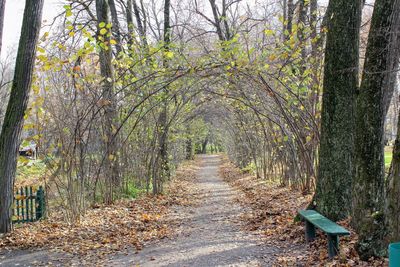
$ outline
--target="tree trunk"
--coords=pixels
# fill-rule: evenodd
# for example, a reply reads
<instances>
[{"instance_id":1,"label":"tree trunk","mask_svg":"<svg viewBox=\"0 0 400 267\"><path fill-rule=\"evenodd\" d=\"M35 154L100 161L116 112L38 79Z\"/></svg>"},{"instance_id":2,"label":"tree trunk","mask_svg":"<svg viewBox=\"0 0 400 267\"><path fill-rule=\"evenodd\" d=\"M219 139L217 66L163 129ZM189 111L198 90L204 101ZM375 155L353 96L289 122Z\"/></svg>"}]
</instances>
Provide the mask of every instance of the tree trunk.
<instances>
[{"instance_id":1,"label":"tree trunk","mask_svg":"<svg viewBox=\"0 0 400 267\"><path fill-rule=\"evenodd\" d=\"M400 53L400 14L400 5L396 5L394 8L393 14L397 14L392 17L392 23L391 39L389 48L389 52L387 56L389 60L390 68L392 71L386 73L385 79L388 79L384 83L387 88L384 92L384 111L386 116L389 109L391 100L392 99L396 84L399 65Z\"/></svg>"},{"instance_id":2,"label":"tree trunk","mask_svg":"<svg viewBox=\"0 0 400 267\"><path fill-rule=\"evenodd\" d=\"M209 0L210 4L214 19L214 25L220 41L222 41L226 40L222 30L221 23L221 16L219 15L215 0Z\"/></svg>"},{"instance_id":3,"label":"tree trunk","mask_svg":"<svg viewBox=\"0 0 400 267\"><path fill-rule=\"evenodd\" d=\"M356 107L355 162L355 175L353 183L353 211L352 222L360 236L356 247L361 258L365 260L373 256L383 256L386 252L386 246L384 239L386 233L384 225L384 186L385 180L384 157L384 124L385 116L384 107L385 81L386 73L392 70L392 65L388 57L390 50L391 33L393 29L391 22L394 15L395 4L400 5L400 0L376 0L371 22L371 27L369 33L362 79Z\"/></svg>"},{"instance_id":4,"label":"tree trunk","mask_svg":"<svg viewBox=\"0 0 400 267\"><path fill-rule=\"evenodd\" d=\"M0 137L0 233L10 232L12 228L11 220L12 212L11 208L13 203L13 191L17 161L17 156L20 143L20 134L23 126L24 116L29 100L29 92L31 87L36 50L36 46L41 25L42 11L44 0L27 0L26 2L18 50L14 75L10 97L5 116Z\"/></svg>"},{"instance_id":5,"label":"tree trunk","mask_svg":"<svg viewBox=\"0 0 400 267\"><path fill-rule=\"evenodd\" d=\"M400 119L398 117L397 130L397 135L393 150L393 154L389 177L388 178L387 194L386 211L386 218L388 229L388 242L396 242L400 240L400 183ZM400 117L400 112L398 116Z\"/></svg>"},{"instance_id":6,"label":"tree trunk","mask_svg":"<svg viewBox=\"0 0 400 267\"><path fill-rule=\"evenodd\" d=\"M226 40L230 40L233 36L231 35L230 30L228 23L227 12L226 14L227 9L227 5L226 0L222 0L222 11L221 18L222 16L223 23L225 30L225 36Z\"/></svg>"},{"instance_id":7,"label":"tree trunk","mask_svg":"<svg viewBox=\"0 0 400 267\"><path fill-rule=\"evenodd\" d=\"M146 33L145 33L141 18L139 8L135 0L133 0L133 11L135 15L137 24L138 31L141 38L142 38L142 42L146 45L147 45L146 38Z\"/></svg>"},{"instance_id":8,"label":"tree trunk","mask_svg":"<svg viewBox=\"0 0 400 267\"><path fill-rule=\"evenodd\" d=\"M0 0L0 53L1 55L2 45L3 28L4 22L4 18L5 8L6 0Z\"/></svg>"},{"instance_id":9,"label":"tree trunk","mask_svg":"<svg viewBox=\"0 0 400 267\"><path fill-rule=\"evenodd\" d=\"M306 64L307 51L306 50L306 40L305 33L307 14L308 7L309 3L304 0L299 0L298 23L298 29L297 34L301 51L301 64L300 71L301 69L301 74L302 76L307 67Z\"/></svg>"},{"instance_id":10,"label":"tree trunk","mask_svg":"<svg viewBox=\"0 0 400 267\"><path fill-rule=\"evenodd\" d=\"M108 0L108 3L110 8L112 20L113 37L114 36L117 43L116 45L117 55L119 55L122 50L121 42L122 38L121 37L120 25L119 23L118 16L114 0Z\"/></svg>"},{"instance_id":11,"label":"tree trunk","mask_svg":"<svg viewBox=\"0 0 400 267\"><path fill-rule=\"evenodd\" d=\"M158 132L158 157L157 155L158 162L156 166L157 170L156 172L156 177L153 178L153 193L157 194L162 192L162 185L164 181L170 177L169 161L168 144L168 133L169 129L168 122L168 86L165 86L164 91L164 97L162 105L162 109L159 115L158 123L160 128ZM165 0L164 3L164 55L170 50L171 35L170 16L170 0ZM168 69L168 60L165 56L163 59L163 66ZM156 183L160 186L155 186Z\"/></svg>"},{"instance_id":12,"label":"tree trunk","mask_svg":"<svg viewBox=\"0 0 400 267\"><path fill-rule=\"evenodd\" d=\"M285 23L287 19L287 0L283 0L282 3L282 11L283 15L282 28L282 40L285 41L286 37L285 38L284 32L286 29L286 23Z\"/></svg>"},{"instance_id":13,"label":"tree trunk","mask_svg":"<svg viewBox=\"0 0 400 267\"><path fill-rule=\"evenodd\" d=\"M324 86L321 116L321 129L318 173L314 203L319 211L329 218L336 221L347 217L351 210L351 187L353 174L354 138L354 115L355 97L358 81L360 5L360 1L330 0L329 5L327 42L325 51Z\"/></svg>"},{"instance_id":14,"label":"tree trunk","mask_svg":"<svg viewBox=\"0 0 400 267\"><path fill-rule=\"evenodd\" d=\"M393 150L393 155L387 186L386 216L386 218L388 229L388 242L400 241L400 212L399 214L400 206L400 120L398 117L397 128L397 135ZM393 13L398 15L393 18L392 24L395 28L392 32L392 44L390 49L390 53L395 56L389 56L393 61L392 69L397 69L399 66L400 42L400 4L397 4ZM387 76L389 89L388 94L393 93L395 87L396 89L397 71ZM387 112L390 100L388 96L389 100L385 99L385 114Z\"/></svg>"},{"instance_id":15,"label":"tree trunk","mask_svg":"<svg viewBox=\"0 0 400 267\"><path fill-rule=\"evenodd\" d=\"M133 30L134 26L133 21L132 2L132 0L127 0L126 7L126 15L128 34L128 43L130 47L131 46L133 43ZM130 48L129 46L129 50Z\"/></svg>"},{"instance_id":16,"label":"tree trunk","mask_svg":"<svg viewBox=\"0 0 400 267\"><path fill-rule=\"evenodd\" d=\"M116 112L114 94L113 89L114 85L112 63L111 64L112 58L111 49L107 49L103 46L99 52L100 64L100 69L101 75L104 79L102 83L104 110L104 135L105 142L104 146L105 150L104 161L104 177L106 186L105 191L104 202L110 204L113 200L113 196L114 186L119 184L118 160L117 155L117 143L114 134L115 124ZM108 6L106 0L96 0L96 13L98 21L98 35L100 46L109 44L110 38L107 34L101 34L100 31L101 30L100 25L103 21L106 25L109 23L108 14Z\"/></svg>"},{"instance_id":17,"label":"tree trunk","mask_svg":"<svg viewBox=\"0 0 400 267\"><path fill-rule=\"evenodd\" d=\"M207 150L208 138L209 140L208 135L204 141L203 141L202 145L201 154L206 154L207 152Z\"/></svg>"},{"instance_id":18,"label":"tree trunk","mask_svg":"<svg viewBox=\"0 0 400 267\"><path fill-rule=\"evenodd\" d=\"M193 141L193 139L191 135L191 130L189 125L187 125L186 128L186 136L187 134L185 145L186 156L185 157L186 160L193 160L194 158Z\"/></svg>"},{"instance_id":19,"label":"tree trunk","mask_svg":"<svg viewBox=\"0 0 400 267\"><path fill-rule=\"evenodd\" d=\"M293 0L288 0L287 3L288 7L287 8L287 25L286 29L288 32L289 33L286 36L287 41L290 37L291 32L292 34L293 19L295 10L295 6Z\"/></svg>"}]
</instances>

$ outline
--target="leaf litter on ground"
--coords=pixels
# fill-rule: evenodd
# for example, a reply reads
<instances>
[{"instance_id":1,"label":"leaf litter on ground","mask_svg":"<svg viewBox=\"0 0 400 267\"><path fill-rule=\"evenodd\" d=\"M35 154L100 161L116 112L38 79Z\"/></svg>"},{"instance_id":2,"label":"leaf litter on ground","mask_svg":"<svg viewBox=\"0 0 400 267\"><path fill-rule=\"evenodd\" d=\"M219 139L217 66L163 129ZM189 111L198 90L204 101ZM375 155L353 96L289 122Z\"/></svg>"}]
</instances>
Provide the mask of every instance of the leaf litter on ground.
<instances>
[{"instance_id":1,"label":"leaf litter on ground","mask_svg":"<svg viewBox=\"0 0 400 267\"><path fill-rule=\"evenodd\" d=\"M132 249L139 250L148 243L169 237L174 234L174 226L180 223L169 220L169 213L172 205L180 205L185 206L194 204L196 199L191 196L193 181L196 177L199 161L185 163L178 169L174 178L167 186L165 194L154 196L150 194L144 194L134 200L120 200L111 205L96 205L87 211L78 224L68 224L63 218L61 212L52 211L50 218L37 222L18 225L13 232L0 237L0 251L5 250L43 250L66 254L66 258L77 257L84 261L94 265L100 264L108 255Z\"/></svg>"},{"instance_id":2,"label":"leaf litter on ground","mask_svg":"<svg viewBox=\"0 0 400 267\"><path fill-rule=\"evenodd\" d=\"M319 231L316 240L307 244L305 243L304 223L299 221L294 220L297 214L298 210L306 208L312 199L312 193L307 194L303 193L299 190L282 186L278 183L263 179L258 179L253 175L242 171L236 167L225 157L220 168L220 173L221 177L233 186L239 189L243 194L237 197L237 201L245 207L250 207L251 212L246 211L242 215L245 230L252 231L263 236L267 245L272 245L281 248L281 252L276 255L276 259L273 266L331 266L340 267L361 266L365 267L386 266L388 265L387 259L378 259L372 258L367 262L361 261L355 249L355 245L357 241L357 235L350 225L350 218L337 223L349 230L352 235L340 238L340 254L331 260L328 258L327 245L327 238Z\"/></svg>"}]
</instances>

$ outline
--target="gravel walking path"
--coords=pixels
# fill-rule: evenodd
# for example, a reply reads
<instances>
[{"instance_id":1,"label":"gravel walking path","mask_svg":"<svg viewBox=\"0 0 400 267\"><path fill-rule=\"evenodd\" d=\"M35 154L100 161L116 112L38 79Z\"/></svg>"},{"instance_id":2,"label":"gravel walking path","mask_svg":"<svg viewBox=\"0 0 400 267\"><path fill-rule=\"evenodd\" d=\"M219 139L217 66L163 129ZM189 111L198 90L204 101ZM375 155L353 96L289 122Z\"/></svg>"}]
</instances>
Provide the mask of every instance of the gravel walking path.
<instances>
[{"instance_id":1,"label":"gravel walking path","mask_svg":"<svg viewBox=\"0 0 400 267\"><path fill-rule=\"evenodd\" d=\"M238 221L243 209L238 203L234 202L234 197L238 192L221 179L218 173L221 157L213 155L202 156L202 166L199 172L198 186L200 191L200 204L196 207L179 208L175 211L178 217L184 218L179 235L171 240L165 240L143 249L140 253L124 256L119 256L110 261L110 266L149 266L153 267L164 266L272 266L273 255L277 252L275 248L267 247L258 236L241 231Z\"/></svg>"}]
</instances>

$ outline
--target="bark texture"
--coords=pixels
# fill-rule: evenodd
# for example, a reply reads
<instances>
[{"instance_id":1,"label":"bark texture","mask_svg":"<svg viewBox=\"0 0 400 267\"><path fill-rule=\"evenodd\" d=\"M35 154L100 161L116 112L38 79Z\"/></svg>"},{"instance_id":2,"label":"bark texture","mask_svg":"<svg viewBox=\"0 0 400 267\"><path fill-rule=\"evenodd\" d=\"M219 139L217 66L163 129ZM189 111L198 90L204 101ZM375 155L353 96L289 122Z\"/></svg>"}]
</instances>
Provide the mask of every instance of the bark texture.
<instances>
[{"instance_id":1,"label":"bark texture","mask_svg":"<svg viewBox=\"0 0 400 267\"><path fill-rule=\"evenodd\" d=\"M17 161L17 156L20 143L20 134L23 126L24 116L28 103L36 52L36 44L38 39L41 23L43 4L44 0L27 0L26 2L16 62L15 70L10 97L5 116L0 137L0 232L4 233L12 231L11 216L11 209L13 202L13 191Z\"/></svg>"},{"instance_id":2,"label":"bark texture","mask_svg":"<svg viewBox=\"0 0 400 267\"><path fill-rule=\"evenodd\" d=\"M215 0L209 0L211 8L213 15L214 21L214 25L220 41L226 40L221 25L221 17L218 11L217 5Z\"/></svg>"},{"instance_id":3,"label":"bark texture","mask_svg":"<svg viewBox=\"0 0 400 267\"><path fill-rule=\"evenodd\" d=\"M388 179L386 210L386 220L388 228L388 242L395 242L400 240L400 184L400 118L398 121L397 135L393 150L393 156L391 166L391 170Z\"/></svg>"},{"instance_id":4,"label":"bark texture","mask_svg":"<svg viewBox=\"0 0 400 267\"><path fill-rule=\"evenodd\" d=\"M139 8L135 0L133 0L132 5L133 3L133 11L135 15L137 26L140 38L144 47L147 48L148 44L147 43L146 31L144 26L143 25L141 17Z\"/></svg>"},{"instance_id":5,"label":"bark texture","mask_svg":"<svg viewBox=\"0 0 400 267\"><path fill-rule=\"evenodd\" d=\"M286 39L289 39L290 37L291 32L292 34L293 21L295 9L295 5L293 0L288 0L287 3L287 25L286 29L288 33L286 36Z\"/></svg>"},{"instance_id":6,"label":"bark texture","mask_svg":"<svg viewBox=\"0 0 400 267\"><path fill-rule=\"evenodd\" d=\"M163 183L170 177L169 161L168 144L168 134L169 130L168 115L168 85L164 89L164 97L162 109L159 115L158 122L159 127L158 132L158 145L157 166L157 170L153 178L153 193L156 194L161 193L163 189L162 188ZM170 15L170 0L164 0L164 53L170 51L171 34ZM168 69L168 59L164 56L163 62L163 66Z\"/></svg>"},{"instance_id":7,"label":"bark texture","mask_svg":"<svg viewBox=\"0 0 400 267\"><path fill-rule=\"evenodd\" d=\"M3 28L4 22L4 18L5 8L6 0L0 0L0 53L1 55L2 45Z\"/></svg>"},{"instance_id":8,"label":"bark texture","mask_svg":"<svg viewBox=\"0 0 400 267\"><path fill-rule=\"evenodd\" d=\"M388 229L388 242L395 242L400 240L400 167L400 119L398 119L397 135L393 150L393 156L389 175L387 181L387 186L386 214L385 218ZM396 70L399 66L400 35L400 1L397 0L394 7L395 9L393 13L394 15L392 22L392 36L391 49L389 57L393 62L392 68ZM388 79L389 93L393 93L396 83L396 76L397 72L392 72L385 78ZM385 114L388 109L388 102L390 102L390 98L386 96L389 99L385 99Z\"/></svg>"},{"instance_id":9,"label":"bark texture","mask_svg":"<svg viewBox=\"0 0 400 267\"><path fill-rule=\"evenodd\" d=\"M336 221L347 217L351 210L351 187L353 174L354 142L354 120L355 94L358 82L359 42L360 1L330 0L328 8L328 30L326 44L323 89L323 99L321 115L321 130L318 175L314 203L319 211L329 218Z\"/></svg>"},{"instance_id":10,"label":"bark texture","mask_svg":"<svg viewBox=\"0 0 400 267\"><path fill-rule=\"evenodd\" d=\"M118 19L118 15L114 0L108 0L108 3L110 8L112 20L112 23L113 35L117 43L116 46L117 55L119 55L122 50L121 42L122 38L121 34L119 21Z\"/></svg>"},{"instance_id":11,"label":"bark texture","mask_svg":"<svg viewBox=\"0 0 400 267\"><path fill-rule=\"evenodd\" d=\"M362 80L357 101L356 114L355 157L355 175L353 185L353 223L359 235L359 240L356 247L361 257L366 260L373 256L383 256L386 252L386 245L384 241L386 233L384 225L384 188L385 180L384 157L384 130L385 110L384 99L388 72L392 71L393 64L389 58L393 16L398 15L393 13L396 4L400 4L400 0L377 0L375 5L372 17L365 58Z\"/></svg>"},{"instance_id":12,"label":"bark texture","mask_svg":"<svg viewBox=\"0 0 400 267\"><path fill-rule=\"evenodd\" d=\"M387 55L389 62L391 70L395 71L390 71L386 73L385 79L388 79L384 83L386 87L384 95L384 105L385 115L388 112L391 100L392 99L396 84L399 65L400 53L400 4L396 4L399 2L396 2L394 9L392 13L393 15L391 19L391 38L389 46L389 51Z\"/></svg>"},{"instance_id":13,"label":"bark texture","mask_svg":"<svg viewBox=\"0 0 400 267\"><path fill-rule=\"evenodd\" d=\"M116 113L114 93L113 91L114 86L112 62L112 53L110 48L106 50L104 46L99 53L101 76L104 78L102 86L104 116L104 138L105 142L104 146L105 150L104 161L104 171L103 175L105 180L105 202L110 204L113 200L113 194L114 186L119 183L119 179L117 147L117 141L114 132L117 128L115 125ZM96 13L98 21L98 33L99 43L102 43L106 45L110 43L110 39L106 34L102 35L100 32L100 23L103 22L107 25L109 23L108 12L108 5L106 0L96 0Z\"/></svg>"}]
</instances>

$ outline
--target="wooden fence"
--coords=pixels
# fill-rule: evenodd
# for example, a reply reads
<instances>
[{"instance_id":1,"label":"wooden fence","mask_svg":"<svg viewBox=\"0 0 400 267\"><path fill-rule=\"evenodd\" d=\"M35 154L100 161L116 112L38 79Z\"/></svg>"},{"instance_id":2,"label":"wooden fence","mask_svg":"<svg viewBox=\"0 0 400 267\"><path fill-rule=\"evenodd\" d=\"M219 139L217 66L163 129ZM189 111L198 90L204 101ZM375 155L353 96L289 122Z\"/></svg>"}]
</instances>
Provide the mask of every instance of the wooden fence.
<instances>
[{"instance_id":1,"label":"wooden fence","mask_svg":"<svg viewBox=\"0 0 400 267\"><path fill-rule=\"evenodd\" d=\"M32 187L22 187L16 191L14 195L13 217L13 223L21 223L38 221L40 219L44 217L45 209L45 197L44 190L41 185L37 190Z\"/></svg>"}]
</instances>

